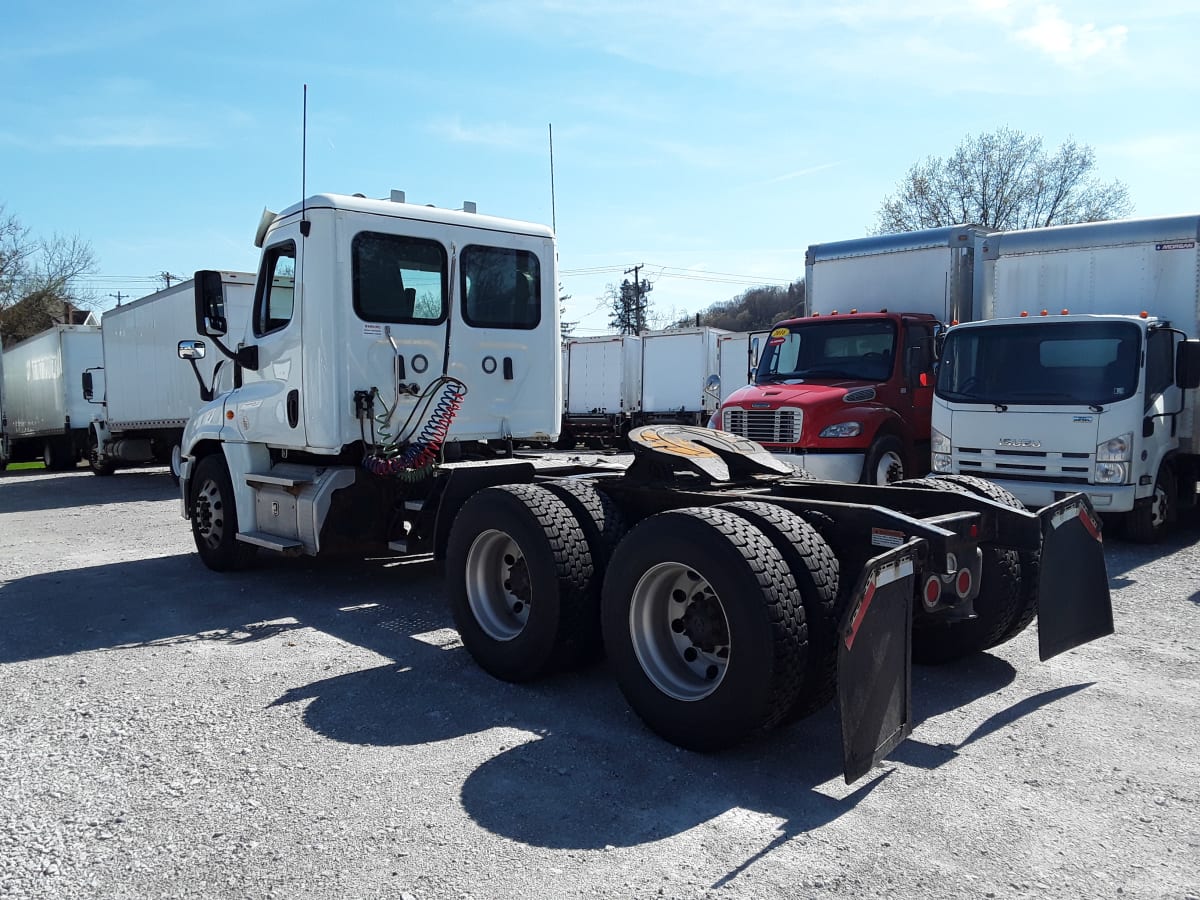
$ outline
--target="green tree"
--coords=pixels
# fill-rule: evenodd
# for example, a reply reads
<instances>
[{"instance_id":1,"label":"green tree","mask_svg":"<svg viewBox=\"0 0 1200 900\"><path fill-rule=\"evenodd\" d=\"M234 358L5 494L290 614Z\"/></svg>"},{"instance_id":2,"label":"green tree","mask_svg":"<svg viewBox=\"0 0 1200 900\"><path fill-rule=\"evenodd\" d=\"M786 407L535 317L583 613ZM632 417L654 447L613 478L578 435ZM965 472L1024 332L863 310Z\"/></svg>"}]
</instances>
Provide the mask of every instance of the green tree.
<instances>
[{"instance_id":1,"label":"green tree","mask_svg":"<svg viewBox=\"0 0 1200 900\"><path fill-rule=\"evenodd\" d=\"M971 223L1004 231L1127 217L1133 209L1126 186L1119 181L1102 182L1095 174L1095 151L1070 139L1053 152L1045 151L1041 137L1004 127L988 134L968 135L948 158L930 157L912 166L892 194L885 199L877 214L876 232L881 234Z\"/></svg>"},{"instance_id":2,"label":"green tree","mask_svg":"<svg viewBox=\"0 0 1200 900\"><path fill-rule=\"evenodd\" d=\"M16 217L7 213L4 206L0 204L0 334L7 346L37 334L57 323L69 321L74 310L95 305L95 299L78 291L74 283L81 276L95 271L96 261L91 245L77 237L54 236L49 239L35 239Z\"/></svg>"},{"instance_id":3,"label":"green tree","mask_svg":"<svg viewBox=\"0 0 1200 900\"><path fill-rule=\"evenodd\" d=\"M647 296L654 286L646 279L635 282L626 279L619 285L609 285L605 296L611 306L610 326L622 334L641 334L647 330L649 302Z\"/></svg>"}]
</instances>

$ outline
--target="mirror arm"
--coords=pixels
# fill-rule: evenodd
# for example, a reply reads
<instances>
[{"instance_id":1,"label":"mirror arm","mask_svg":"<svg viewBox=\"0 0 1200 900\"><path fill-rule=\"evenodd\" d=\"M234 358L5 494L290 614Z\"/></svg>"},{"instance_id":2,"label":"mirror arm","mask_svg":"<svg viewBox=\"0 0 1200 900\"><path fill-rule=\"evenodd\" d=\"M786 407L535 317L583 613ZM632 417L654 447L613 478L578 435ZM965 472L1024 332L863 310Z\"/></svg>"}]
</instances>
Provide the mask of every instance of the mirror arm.
<instances>
[{"instance_id":1,"label":"mirror arm","mask_svg":"<svg viewBox=\"0 0 1200 900\"><path fill-rule=\"evenodd\" d=\"M199 385L201 400L204 402L209 402L213 399L214 395L212 388L206 386L203 378L198 366L195 358L190 358L189 361Z\"/></svg>"}]
</instances>

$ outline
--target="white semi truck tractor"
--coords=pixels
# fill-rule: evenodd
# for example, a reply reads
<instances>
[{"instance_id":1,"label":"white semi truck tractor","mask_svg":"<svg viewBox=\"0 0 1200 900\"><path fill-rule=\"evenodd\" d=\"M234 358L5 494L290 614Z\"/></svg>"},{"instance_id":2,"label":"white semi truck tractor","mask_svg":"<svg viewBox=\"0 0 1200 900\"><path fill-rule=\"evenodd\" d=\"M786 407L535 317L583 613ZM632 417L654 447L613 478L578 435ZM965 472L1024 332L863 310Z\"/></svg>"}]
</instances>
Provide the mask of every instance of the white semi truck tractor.
<instances>
[{"instance_id":1,"label":"white semi truck tractor","mask_svg":"<svg viewBox=\"0 0 1200 900\"><path fill-rule=\"evenodd\" d=\"M1041 653L1045 658L1112 631L1112 614L1098 525L1086 496L1072 494L1034 513L979 479L922 479L887 487L816 481L734 434L681 424L644 425L630 431L633 460L627 466L520 448L556 440L562 409L555 236L544 226L406 203L398 192L389 200L322 194L263 219L257 238L263 252L250 323L241 333L229 331L220 273L196 272L197 337L179 342L179 356L195 361L214 350L233 360L233 386L199 408L184 432L180 491L199 554L208 567L224 572L250 564L255 554L429 554L444 562L448 603L465 647L483 668L502 680L523 681L594 660L603 651L624 694L646 725L672 743L695 750L718 750L838 699L846 779L858 779L912 730L910 662L948 660L979 652L1011 638L1037 617Z\"/></svg>"}]
</instances>

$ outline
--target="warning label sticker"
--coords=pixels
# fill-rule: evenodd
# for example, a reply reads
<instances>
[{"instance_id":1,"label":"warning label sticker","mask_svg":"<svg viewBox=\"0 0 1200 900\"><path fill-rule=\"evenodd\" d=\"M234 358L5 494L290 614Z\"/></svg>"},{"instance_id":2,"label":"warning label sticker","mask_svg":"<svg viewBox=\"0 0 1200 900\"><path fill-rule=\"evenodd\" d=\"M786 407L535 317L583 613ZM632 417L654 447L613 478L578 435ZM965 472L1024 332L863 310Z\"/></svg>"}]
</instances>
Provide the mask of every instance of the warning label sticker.
<instances>
[{"instance_id":1,"label":"warning label sticker","mask_svg":"<svg viewBox=\"0 0 1200 900\"><path fill-rule=\"evenodd\" d=\"M383 336L384 332L384 325L377 323L364 323L362 332L364 337L375 338L379 338Z\"/></svg>"},{"instance_id":2,"label":"warning label sticker","mask_svg":"<svg viewBox=\"0 0 1200 900\"><path fill-rule=\"evenodd\" d=\"M903 532L878 528L873 528L871 534L871 545L886 548L893 548L901 546L905 541L906 537Z\"/></svg>"}]
</instances>

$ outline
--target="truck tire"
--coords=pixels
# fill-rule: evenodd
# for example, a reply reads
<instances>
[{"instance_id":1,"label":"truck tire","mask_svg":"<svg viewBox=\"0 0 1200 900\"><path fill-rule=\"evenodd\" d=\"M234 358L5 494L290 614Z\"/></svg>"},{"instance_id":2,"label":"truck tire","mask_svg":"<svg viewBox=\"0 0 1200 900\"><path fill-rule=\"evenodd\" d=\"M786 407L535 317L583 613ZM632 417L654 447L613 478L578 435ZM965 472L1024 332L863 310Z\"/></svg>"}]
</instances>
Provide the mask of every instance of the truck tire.
<instances>
[{"instance_id":1,"label":"truck tire","mask_svg":"<svg viewBox=\"0 0 1200 900\"><path fill-rule=\"evenodd\" d=\"M208 568L218 572L233 571L244 568L253 560L256 552L253 546L237 540L237 514L232 482L222 453L216 452L202 458L197 465L191 484L189 508L194 541L201 559Z\"/></svg>"},{"instance_id":2,"label":"truck tire","mask_svg":"<svg viewBox=\"0 0 1200 900\"><path fill-rule=\"evenodd\" d=\"M598 594L589 595L594 569L591 552L579 523L565 503L546 488L529 483L485 488L469 498L456 517L449 533L446 561L450 609L464 646L483 669L502 681L525 682L574 665L589 655L599 639L596 633Z\"/></svg>"},{"instance_id":3,"label":"truck tire","mask_svg":"<svg viewBox=\"0 0 1200 900\"><path fill-rule=\"evenodd\" d=\"M839 582L839 563L829 545L811 524L788 510L770 503L757 501L739 501L719 506L736 513L763 532L780 553L793 576L804 611L807 631L807 652L802 690L785 718L792 720L802 718L825 706L836 693L837 655L837 630L841 611L838 604Z\"/></svg>"},{"instance_id":4,"label":"truck tire","mask_svg":"<svg viewBox=\"0 0 1200 900\"><path fill-rule=\"evenodd\" d=\"M182 455L180 443L174 443L172 446L169 463L169 473L173 483L177 486L179 485L182 471Z\"/></svg>"},{"instance_id":5,"label":"truck tire","mask_svg":"<svg viewBox=\"0 0 1200 900\"><path fill-rule=\"evenodd\" d=\"M876 439L866 454L860 483L879 485L887 485L903 479L907 476L904 447L900 439L892 435L883 435Z\"/></svg>"},{"instance_id":6,"label":"truck tire","mask_svg":"<svg viewBox=\"0 0 1200 900\"><path fill-rule=\"evenodd\" d=\"M1037 613L1040 572L1040 552L1028 551L1017 551L1020 570L1021 600L1017 612L993 646L1006 642L1024 630L1033 621ZM934 475L937 480L960 485L977 494L1016 509L1025 509L1024 505L1008 490L995 483L979 477L958 474Z\"/></svg>"},{"instance_id":7,"label":"truck tire","mask_svg":"<svg viewBox=\"0 0 1200 900\"><path fill-rule=\"evenodd\" d=\"M1176 480L1173 472L1168 464L1164 463L1160 467L1156 478L1153 494L1147 500L1138 502L1131 511L1125 514L1124 523L1124 536L1129 540L1137 543L1150 544L1157 543L1163 539L1175 522L1178 498Z\"/></svg>"},{"instance_id":8,"label":"truck tire","mask_svg":"<svg viewBox=\"0 0 1200 900\"><path fill-rule=\"evenodd\" d=\"M676 745L696 751L714 751L737 744L750 735L778 724L793 706L803 686L807 639L803 607L797 599L795 582L782 556L764 533L738 514L718 508L693 508L663 512L643 520L619 543L605 577L602 604L603 635L611 666L626 700L649 728Z\"/></svg>"},{"instance_id":9,"label":"truck tire","mask_svg":"<svg viewBox=\"0 0 1200 900\"><path fill-rule=\"evenodd\" d=\"M914 662L922 664L944 664L978 653L1001 642L1010 624L1017 620L1023 602L1020 567L1017 552L987 545L981 547L982 561L980 591L974 602L974 618L950 622L925 612L918 603L914 609L912 644ZM932 477L897 482L894 486L907 486L969 494L968 487Z\"/></svg>"},{"instance_id":10,"label":"truck tire","mask_svg":"<svg viewBox=\"0 0 1200 900\"><path fill-rule=\"evenodd\" d=\"M69 441L59 438L47 438L43 443L42 461L46 469L52 471L63 471L72 467L73 457Z\"/></svg>"},{"instance_id":11,"label":"truck tire","mask_svg":"<svg viewBox=\"0 0 1200 900\"><path fill-rule=\"evenodd\" d=\"M586 607L592 619L586 630L587 640L580 643L584 662L597 660L604 654L600 628L600 598L604 576L613 553L626 529L624 519L617 504L588 480L564 479L542 483L544 487L560 499L570 510L581 530L591 555L592 571L587 592Z\"/></svg>"},{"instance_id":12,"label":"truck tire","mask_svg":"<svg viewBox=\"0 0 1200 900\"><path fill-rule=\"evenodd\" d=\"M101 461L96 436L94 432L89 432L89 444L88 461L90 467L94 475L105 477L113 475L116 470L115 464L108 460Z\"/></svg>"}]
</instances>

